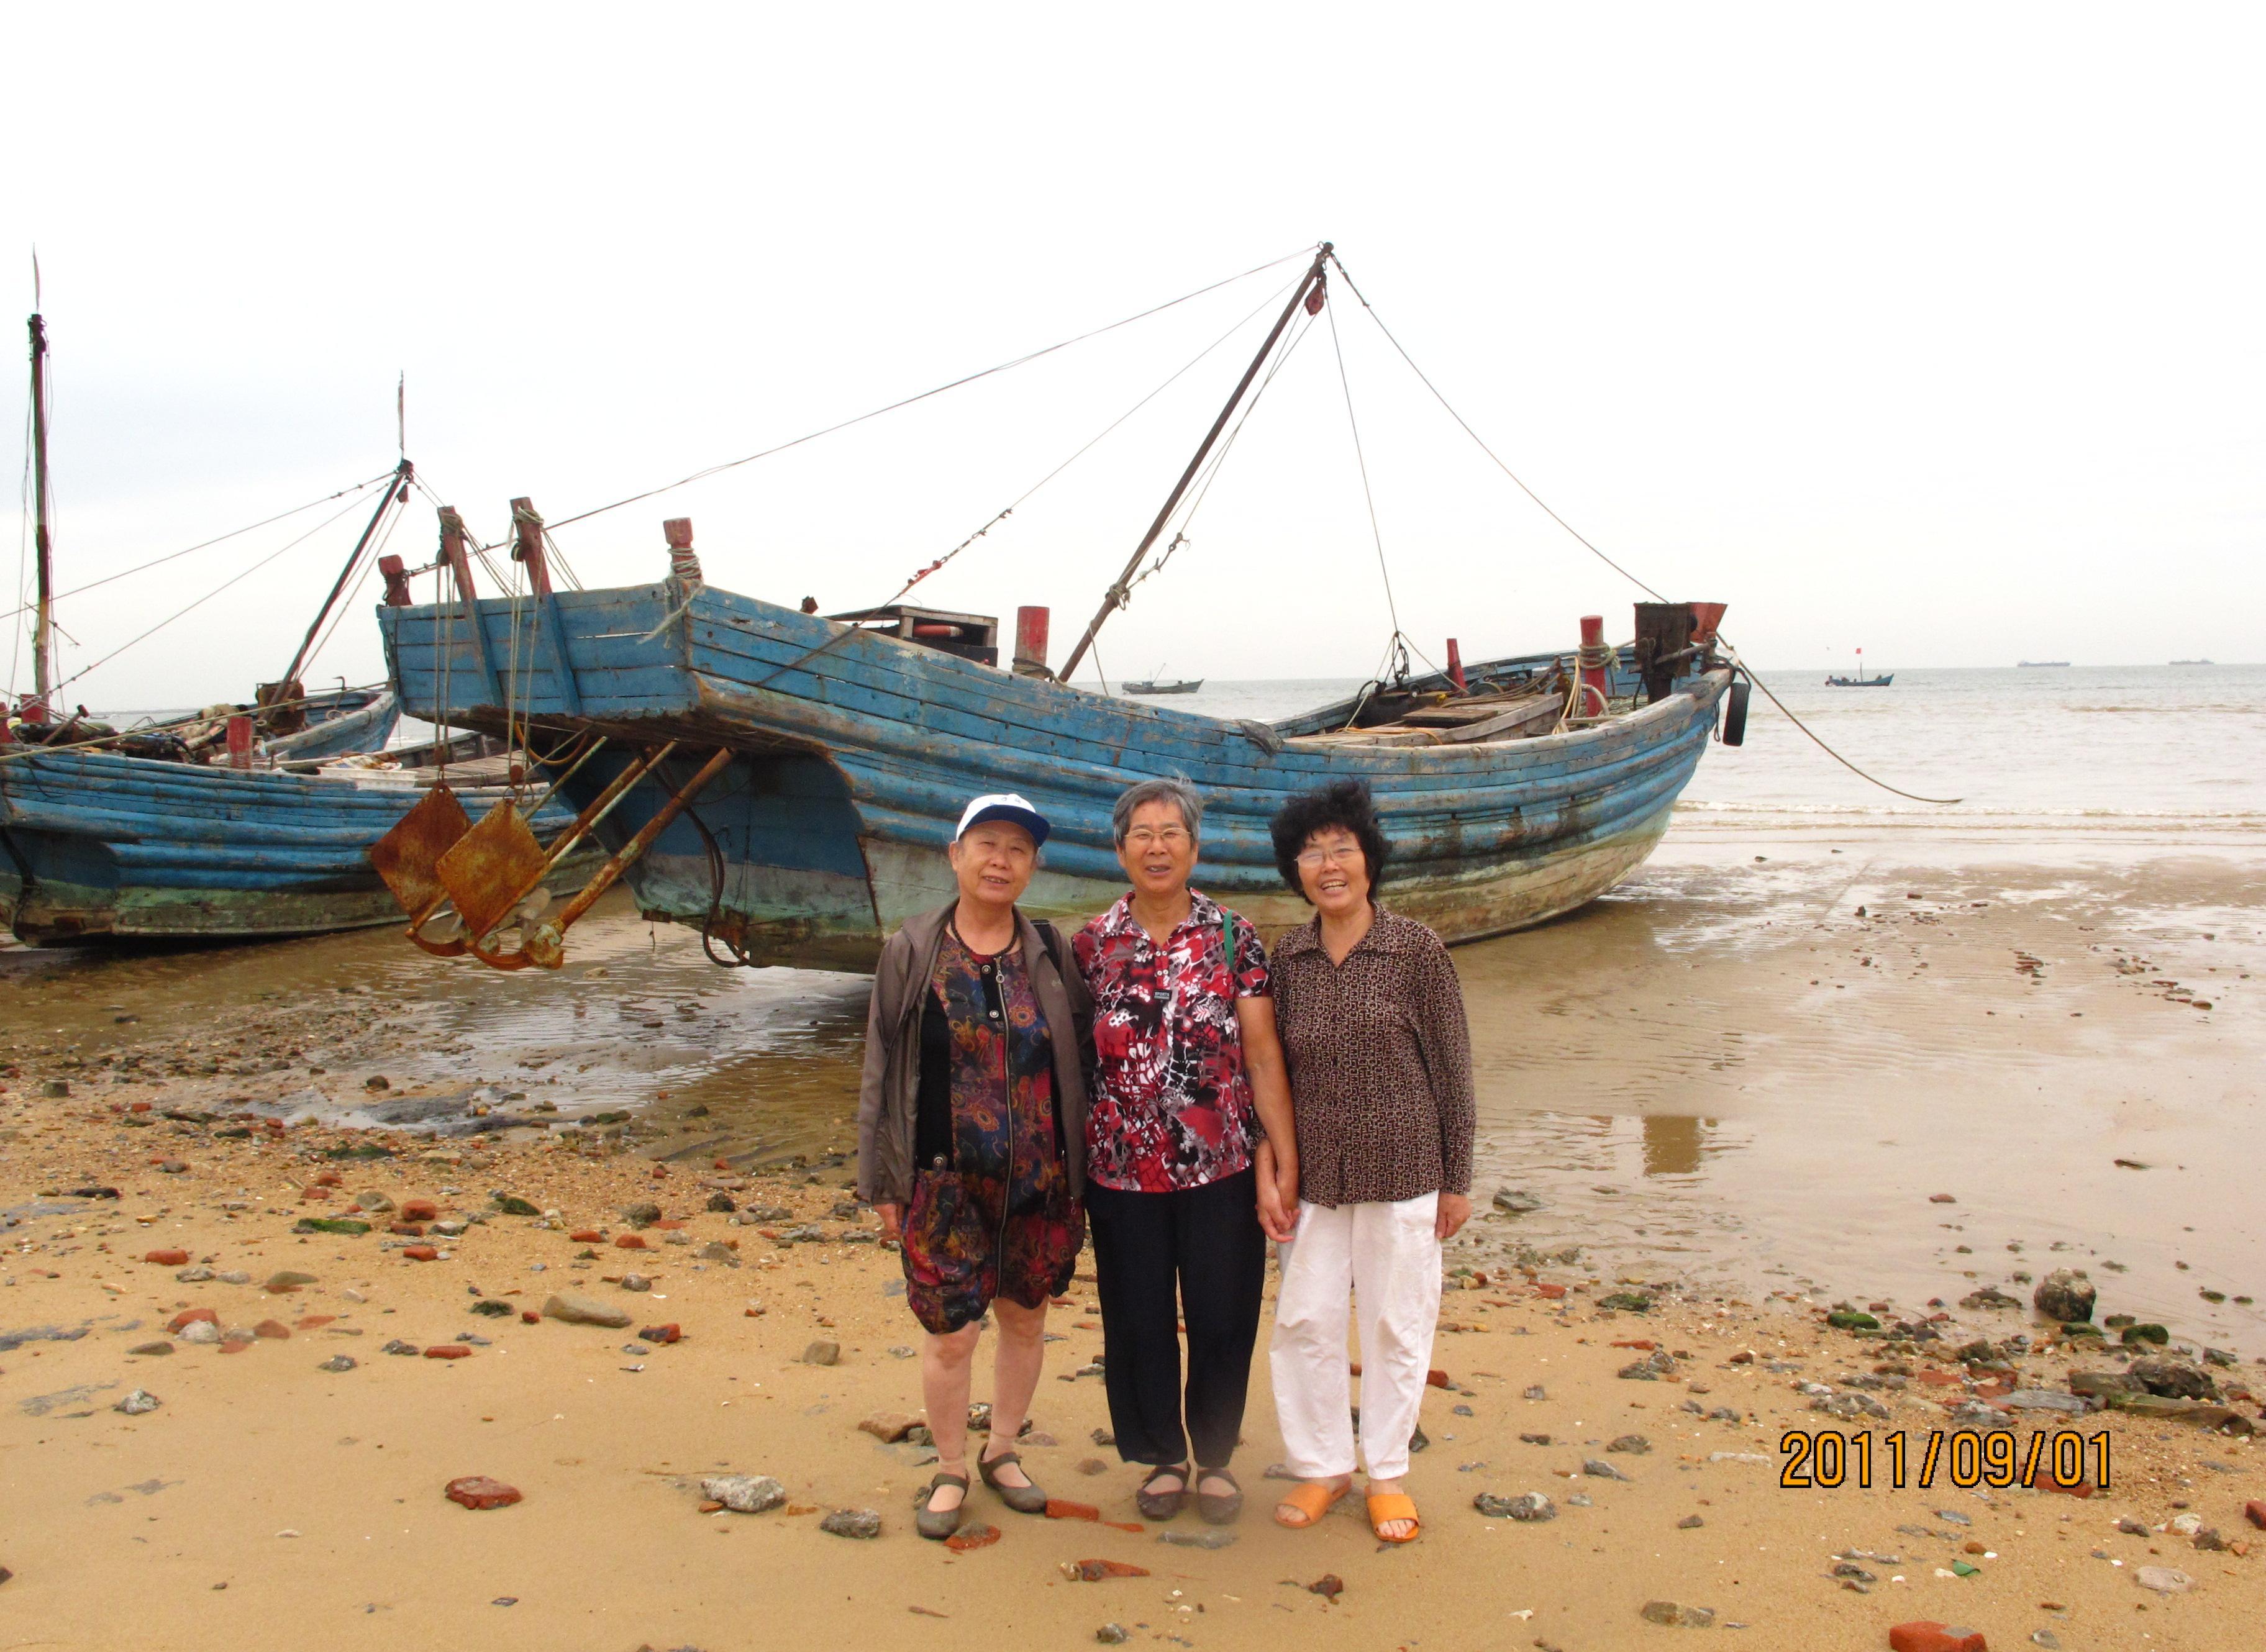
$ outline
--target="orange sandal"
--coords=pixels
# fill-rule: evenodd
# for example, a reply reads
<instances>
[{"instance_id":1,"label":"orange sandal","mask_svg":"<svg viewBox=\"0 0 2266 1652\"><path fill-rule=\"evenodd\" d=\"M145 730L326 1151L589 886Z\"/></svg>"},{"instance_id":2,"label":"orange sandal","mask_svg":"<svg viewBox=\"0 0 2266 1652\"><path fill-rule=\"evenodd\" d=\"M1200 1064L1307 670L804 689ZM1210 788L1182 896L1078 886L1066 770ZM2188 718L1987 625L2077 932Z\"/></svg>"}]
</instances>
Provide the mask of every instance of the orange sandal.
<instances>
[{"instance_id":1,"label":"orange sandal","mask_svg":"<svg viewBox=\"0 0 2266 1652\"><path fill-rule=\"evenodd\" d=\"M1275 1516L1277 1524L1291 1529L1303 1529L1315 1524L1350 1491L1350 1480L1346 1484L1334 1487L1318 1481L1304 1481L1280 1498ZM1297 1519L1284 1518L1285 1509L1295 1510L1305 1517Z\"/></svg>"},{"instance_id":2,"label":"orange sandal","mask_svg":"<svg viewBox=\"0 0 2266 1652\"><path fill-rule=\"evenodd\" d=\"M1412 1498L1402 1493L1371 1493L1366 1496L1366 1508L1373 1532L1382 1542L1404 1543L1413 1540L1422 1531L1416 1506ZM1411 1530L1400 1537L1388 1537L1380 1530L1384 1524L1397 1521L1407 1521Z\"/></svg>"}]
</instances>

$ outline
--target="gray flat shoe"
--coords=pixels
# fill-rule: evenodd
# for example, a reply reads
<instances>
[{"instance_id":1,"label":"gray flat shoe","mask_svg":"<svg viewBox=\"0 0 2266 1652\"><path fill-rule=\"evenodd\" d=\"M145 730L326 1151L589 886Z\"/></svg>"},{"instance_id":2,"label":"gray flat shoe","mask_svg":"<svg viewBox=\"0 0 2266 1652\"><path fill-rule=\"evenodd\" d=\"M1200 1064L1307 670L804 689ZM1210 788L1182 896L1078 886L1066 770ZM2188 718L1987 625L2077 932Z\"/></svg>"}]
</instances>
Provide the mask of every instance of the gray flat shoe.
<instances>
[{"instance_id":1,"label":"gray flat shoe","mask_svg":"<svg viewBox=\"0 0 2266 1652\"><path fill-rule=\"evenodd\" d=\"M984 1481L1012 1510L1025 1514L1044 1514L1049 1498L1044 1491L1034 1484L1018 1487L1002 1485L996 1476L998 1470L1006 1466L1021 1464L1019 1454L1011 1450L993 1457L979 1455L976 1466Z\"/></svg>"},{"instance_id":2,"label":"gray flat shoe","mask_svg":"<svg viewBox=\"0 0 2266 1652\"><path fill-rule=\"evenodd\" d=\"M1239 1519L1244 1506L1243 1492L1232 1473L1224 1466L1211 1469L1198 1468L1194 1482L1199 1514L1205 1522L1216 1525L1232 1524ZM1202 1491L1202 1485L1206 1479L1223 1480L1232 1488L1230 1493L1217 1494Z\"/></svg>"},{"instance_id":3,"label":"gray flat shoe","mask_svg":"<svg viewBox=\"0 0 2266 1652\"><path fill-rule=\"evenodd\" d=\"M924 1539L940 1540L952 1537L961 1524L966 1510L966 1495L971 1484L968 1476L939 1472L932 1478L926 1491L923 1493L914 1517L917 1532ZM936 1489L945 1486L957 1487L963 1494L961 1503L948 1510L932 1511L926 1506Z\"/></svg>"}]
</instances>

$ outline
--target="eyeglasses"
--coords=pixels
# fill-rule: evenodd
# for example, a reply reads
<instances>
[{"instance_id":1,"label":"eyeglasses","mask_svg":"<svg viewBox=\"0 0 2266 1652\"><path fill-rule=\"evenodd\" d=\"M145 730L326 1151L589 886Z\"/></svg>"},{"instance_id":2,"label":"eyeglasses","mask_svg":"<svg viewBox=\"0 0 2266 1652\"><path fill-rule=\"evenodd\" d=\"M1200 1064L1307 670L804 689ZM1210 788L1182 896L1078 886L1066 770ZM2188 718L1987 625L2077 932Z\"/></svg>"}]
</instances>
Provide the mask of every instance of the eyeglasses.
<instances>
[{"instance_id":1,"label":"eyeglasses","mask_svg":"<svg viewBox=\"0 0 2266 1652\"><path fill-rule=\"evenodd\" d=\"M1362 849L1356 844L1347 844L1334 846L1327 850L1312 848L1302 851L1297 857L1297 864L1305 869L1316 869L1327 865L1346 866L1361 862L1363 858Z\"/></svg>"},{"instance_id":2,"label":"eyeglasses","mask_svg":"<svg viewBox=\"0 0 2266 1652\"><path fill-rule=\"evenodd\" d=\"M1135 828L1127 830L1125 842L1137 848L1145 850L1154 844L1161 844L1168 848L1177 849L1190 841L1189 833L1183 828L1176 826L1161 829Z\"/></svg>"}]
</instances>

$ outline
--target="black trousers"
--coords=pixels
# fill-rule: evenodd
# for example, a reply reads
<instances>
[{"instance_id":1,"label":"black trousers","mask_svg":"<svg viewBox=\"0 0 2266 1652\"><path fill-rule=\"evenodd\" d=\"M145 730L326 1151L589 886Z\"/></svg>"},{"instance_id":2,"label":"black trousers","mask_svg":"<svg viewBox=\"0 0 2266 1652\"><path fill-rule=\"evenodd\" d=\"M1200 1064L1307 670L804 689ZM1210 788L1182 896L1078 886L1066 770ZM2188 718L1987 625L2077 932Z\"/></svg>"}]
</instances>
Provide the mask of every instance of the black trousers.
<instances>
[{"instance_id":1,"label":"black trousers","mask_svg":"<svg viewBox=\"0 0 2266 1652\"><path fill-rule=\"evenodd\" d=\"M1255 1211L1255 1172L1247 1170L1194 1189L1159 1193L1129 1192L1088 1185L1085 1196L1104 1326L1106 1389L1118 1452L1124 1461L1153 1466L1187 1462L1191 1440L1199 1467L1226 1467L1239 1442L1262 1298L1267 1239ZM1188 1359L1184 1407L1178 1323L1187 1324Z\"/></svg>"}]
</instances>

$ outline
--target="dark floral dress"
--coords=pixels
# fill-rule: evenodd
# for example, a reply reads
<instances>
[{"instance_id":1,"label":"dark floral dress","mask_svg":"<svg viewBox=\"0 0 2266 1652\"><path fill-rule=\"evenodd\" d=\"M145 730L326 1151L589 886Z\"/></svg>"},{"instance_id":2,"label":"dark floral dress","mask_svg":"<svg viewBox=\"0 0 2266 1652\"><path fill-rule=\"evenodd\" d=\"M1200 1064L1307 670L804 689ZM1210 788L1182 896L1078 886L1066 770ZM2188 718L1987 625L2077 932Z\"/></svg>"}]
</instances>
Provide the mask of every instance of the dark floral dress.
<instances>
[{"instance_id":1,"label":"dark floral dress","mask_svg":"<svg viewBox=\"0 0 2266 1652\"><path fill-rule=\"evenodd\" d=\"M980 1319L998 1296L1033 1309L1067 1289L1084 1239L1083 1211L1071 1195L1056 1104L1051 1038L1016 948L982 957L947 929L941 940L928 992L948 1027L949 1163L935 1153L919 1161L903 1227L903 1255L910 1304L924 1328L940 1334Z\"/></svg>"},{"instance_id":2,"label":"dark floral dress","mask_svg":"<svg viewBox=\"0 0 2266 1652\"><path fill-rule=\"evenodd\" d=\"M1268 958L1254 925L1192 890L1191 912L1159 947L1131 916L1129 895L1084 927L1074 939L1076 960L1093 998L1096 1063L1088 1119L1086 1176L1100 1187L1127 1191L1165 1192L1196 1188L1241 1172L1251 1165L1261 1128L1242 1051L1235 1001L1271 992Z\"/></svg>"}]
</instances>

